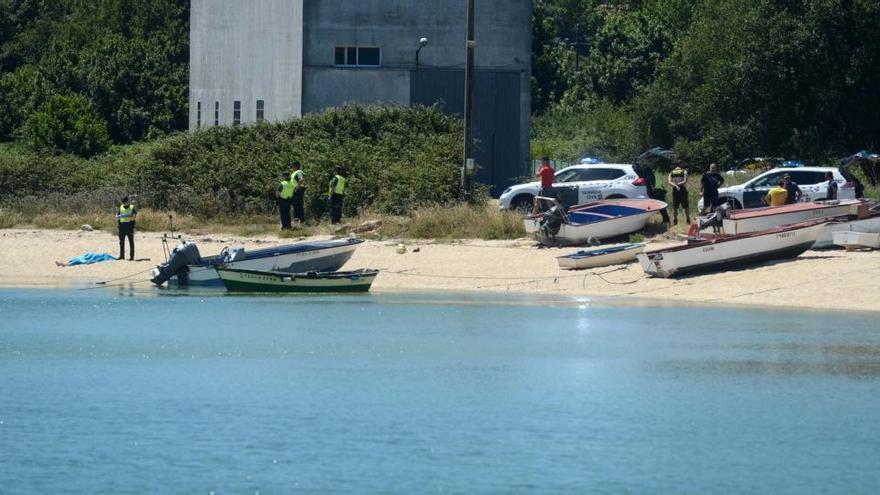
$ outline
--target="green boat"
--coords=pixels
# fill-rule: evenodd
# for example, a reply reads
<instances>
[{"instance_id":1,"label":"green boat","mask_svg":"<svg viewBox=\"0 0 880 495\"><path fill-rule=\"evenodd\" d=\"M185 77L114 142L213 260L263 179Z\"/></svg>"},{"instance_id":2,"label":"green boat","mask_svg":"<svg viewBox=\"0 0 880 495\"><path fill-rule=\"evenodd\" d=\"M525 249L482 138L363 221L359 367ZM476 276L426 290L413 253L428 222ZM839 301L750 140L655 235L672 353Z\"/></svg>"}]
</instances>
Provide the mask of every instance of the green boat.
<instances>
[{"instance_id":1,"label":"green boat","mask_svg":"<svg viewBox=\"0 0 880 495\"><path fill-rule=\"evenodd\" d=\"M321 293L338 293L367 292L378 274L379 270L371 269L363 269L352 271L321 272L292 273L273 271L266 271L225 268L219 265L216 269L219 276L228 291L259 292Z\"/></svg>"}]
</instances>

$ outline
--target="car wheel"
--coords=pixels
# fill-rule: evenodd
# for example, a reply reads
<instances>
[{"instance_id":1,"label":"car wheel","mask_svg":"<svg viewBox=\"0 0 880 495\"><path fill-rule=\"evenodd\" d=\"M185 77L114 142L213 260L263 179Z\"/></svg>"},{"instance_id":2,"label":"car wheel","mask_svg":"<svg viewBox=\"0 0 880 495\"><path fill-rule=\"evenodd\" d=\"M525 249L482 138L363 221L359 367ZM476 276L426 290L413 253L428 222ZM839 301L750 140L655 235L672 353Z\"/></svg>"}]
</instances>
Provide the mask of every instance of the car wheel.
<instances>
[{"instance_id":1,"label":"car wheel","mask_svg":"<svg viewBox=\"0 0 880 495\"><path fill-rule=\"evenodd\" d=\"M743 207L741 203L737 200L733 198L729 198L725 197L726 198L721 198L723 201L723 203L731 203L733 207L733 209L743 209Z\"/></svg>"},{"instance_id":2,"label":"car wheel","mask_svg":"<svg viewBox=\"0 0 880 495\"><path fill-rule=\"evenodd\" d=\"M522 213L531 213L533 209L534 201L534 196L526 194L516 196L511 202L510 205L510 209L517 212Z\"/></svg>"}]
</instances>

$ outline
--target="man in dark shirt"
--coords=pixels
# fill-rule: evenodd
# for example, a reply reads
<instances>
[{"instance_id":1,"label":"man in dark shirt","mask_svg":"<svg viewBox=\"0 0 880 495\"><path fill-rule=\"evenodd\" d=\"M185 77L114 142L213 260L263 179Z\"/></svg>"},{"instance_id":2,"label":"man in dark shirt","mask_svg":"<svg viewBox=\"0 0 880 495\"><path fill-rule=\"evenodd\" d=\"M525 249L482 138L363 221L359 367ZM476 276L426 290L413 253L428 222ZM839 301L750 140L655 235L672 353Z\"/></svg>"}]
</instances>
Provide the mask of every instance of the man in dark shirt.
<instances>
[{"instance_id":1,"label":"man in dark shirt","mask_svg":"<svg viewBox=\"0 0 880 495\"><path fill-rule=\"evenodd\" d=\"M838 184L834 178L833 173L829 171L825 175L825 179L827 182L827 188L825 200L836 200L838 192Z\"/></svg>"},{"instance_id":2,"label":"man in dark shirt","mask_svg":"<svg viewBox=\"0 0 880 495\"><path fill-rule=\"evenodd\" d=\"M787 174L783 176L784 186L788 193L787 199L785 204L792 204L797 202L801 199L802 193L800 189L798 184L792 181L790 176L791 175Z\"/></svg>"},{"instance_id":3,"label":"man in dark shirt","mask_svg":"<svg viewBox=\"0 0 880 495\"><path fill-rule=\"evenodd\" d=\"M639 177L645 179L646 191L649 198L665 202L666 196L665 190L655 188L656 182L656 178L654 173L654 169L646 165L639 164L634 166L634 170ZM669 223L670 219L668 214L667 207L660 210L663 223Z\"/></svg>"},{"instance_id":4,"label":"man in dark shirt","mask_svg":"<svg viewBox=\"0 0 880 495\"><path fill-rule=\"evenodd\" d=\"M701 183L701 188L703 199L703 207L702 214L706 214L714 212L717 207L721 204L718 190L724 183L724 178L718 172L718 167L716 163L712 163L708 172L702 176Z\"/></svg>"}]
</instances>

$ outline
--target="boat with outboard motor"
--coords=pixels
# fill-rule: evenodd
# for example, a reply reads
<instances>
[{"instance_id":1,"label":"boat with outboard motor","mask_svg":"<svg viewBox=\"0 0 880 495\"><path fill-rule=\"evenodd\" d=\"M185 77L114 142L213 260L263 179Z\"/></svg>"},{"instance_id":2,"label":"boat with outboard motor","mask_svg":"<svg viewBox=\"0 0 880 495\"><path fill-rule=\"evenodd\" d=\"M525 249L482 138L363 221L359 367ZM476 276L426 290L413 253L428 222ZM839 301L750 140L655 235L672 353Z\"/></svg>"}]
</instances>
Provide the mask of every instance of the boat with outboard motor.
<instances>
[{"instance_id":1,"label":"boat with outboard motor","mask_svg":"<svg viewBox=\"0 0 880 495\"><path fill-rule=\"evenodd\" d=\"M277 292L300 293L337 293L368 292L379 271L374 269L362 269L351 271L291 273L285 272L235 269L218 266L216 270L227 290L237 292Z\"/></svg>"},{"instance_id":2,"label":"boat with outboard motor","mask_svg":"<svg viewBox=\"0 0 880 495\"><path fill-rule=\"evenodd\" d=\"M553 246L586 244L592 238L599 240L620 236L641 230L652 216L668 206L665 202L651 199L617 199L613 200L603 200L571 207L567 210L557 203L548 212L524 217L525 232L534 237L544 245Z\"/></svg>"},{"instance_id":3,"label":"boat with outboard motor","mask_svg":"<svg viewBox=\"0 0 880 495\"><path fill-rule=\"evenodd\" d=\"M718 233L725 235L735 235L763 231L785 225L791 225L796 223L820 219L850 215L857 215L863 201L854 199L848 200L836 200L796 203L773 207L752 208L736 210L724 208L720 208L715 214L702 220L699 224L699 229L704 230L712 227Z\"/></svg>"},{"instance_id":4,"label":"boat with outboard motor","mask_svg":"<svg viewBox=\"0 0 880 495\"><path fill-rule=\"evenodd\" d=\"M153 270L152 282L157 285L174 282L181 286L211 286L222 287L223 283L218 274L216 268L221 265L231 269L273 271L289 273L322 272L336 271L346 263L363 240L354 238L320 241L308 241L254 250L246 250L242 247L224 248L218 256L201 257L196 242L181 240L179 245L171 251L167 261Z\"/></svg>"},{"instance_id":5,"label":"boat with outboard motor","mask_svg":"<svg viewBox=\"0 0 880 495\"><path fill-rule=\"evenodd\" d=\"M692 239L687 244L648 252L638 255L639 261L647 276L667 278L683 274L706 271L720 271L765 261L792 258L811 248L819 235L825 227L828 220L821 219L761 231L729 236L720 236L709 239Z\"/></svg>"}]
</instances>

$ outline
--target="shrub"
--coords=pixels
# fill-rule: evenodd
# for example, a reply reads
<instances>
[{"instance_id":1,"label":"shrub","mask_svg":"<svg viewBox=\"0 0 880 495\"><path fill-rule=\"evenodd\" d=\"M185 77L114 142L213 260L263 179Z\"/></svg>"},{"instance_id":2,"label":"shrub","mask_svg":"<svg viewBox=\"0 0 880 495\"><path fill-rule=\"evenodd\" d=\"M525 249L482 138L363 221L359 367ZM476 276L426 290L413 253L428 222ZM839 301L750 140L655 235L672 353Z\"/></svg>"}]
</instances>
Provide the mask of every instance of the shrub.
<instances>
[{"instance_id":1,"label":"shrub","mask_svg":"<svg viewBox=\"0 0 880 495\"><path fill-rule=\"evenodd\" d=\"M104 151L109 147L110 141L106 122L99 117L86 98L80 95L57 95L49 97L38 109L26 119L20 131L24 142L34 150L52 149L88 158Z\"/></svg>"}]
</instances>

